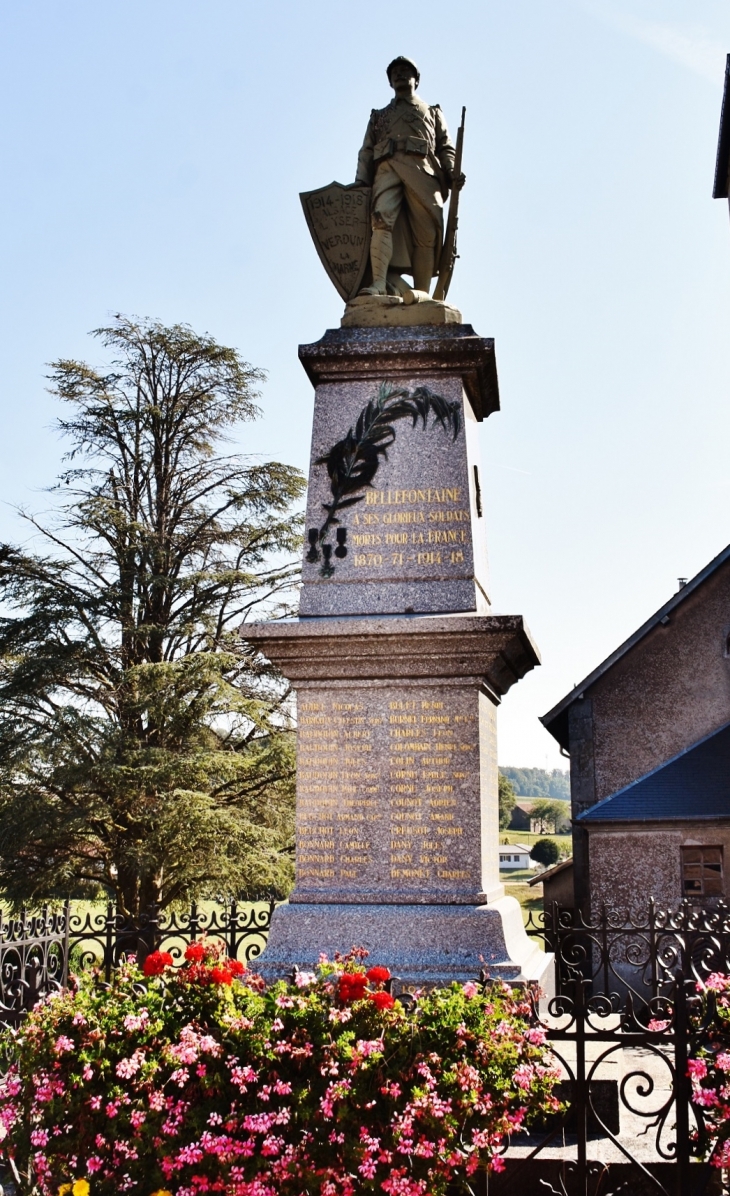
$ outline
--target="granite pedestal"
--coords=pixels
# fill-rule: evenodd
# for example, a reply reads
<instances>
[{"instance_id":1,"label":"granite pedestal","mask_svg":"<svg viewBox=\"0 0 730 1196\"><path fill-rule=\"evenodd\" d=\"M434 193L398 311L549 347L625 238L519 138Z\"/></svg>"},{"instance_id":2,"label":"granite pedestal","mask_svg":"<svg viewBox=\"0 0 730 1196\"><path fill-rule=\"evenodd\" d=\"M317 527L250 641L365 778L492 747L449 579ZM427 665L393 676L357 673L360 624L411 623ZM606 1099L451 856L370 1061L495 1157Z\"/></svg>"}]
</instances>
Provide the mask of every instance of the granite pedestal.
<instances>
[{"instance_id":1,"label":"granite pedestal","mask_svg":"<svg viewBox=\"0 0 730 1196\"><path fill-rule=\"evenodd\" d=\"M493 342L477 337L469 324L444 327L330 330L317 344L300 346L299 356L316 389L306 527L308 535L321 527L332 499L332 483L326 465L318 464L351 429L356 434L360 418L384 387L413 394L424 387L454 408L457 424L448 427L432 416L426 422L407 418L389 423L394 435L379 457L376 473L355 504L340 511L338 527L328 535L334 549L336 531L344 536L345 556L330 555L331 574L324 575L322 550L305 554L299 616L490 610L485 533L485 489L480 471L477 423L499 406Z\"/></svg>"},{"instance_id":2,"label":"granite pedestal","mask_svg":"<svg viewBox=\"0 0 730 1196\"><path fill-rule=\"evenodd\" d=\"M503 897L488 905L390 905L368 904L355 906L340 902L282 906L277 911L269 942L256 968L272 978L285 978L291 973L294 962L301 970L309 970L316 961L310 944L317 943L332 959L336 950L344 953L355 945L369 950L371 961L387 967L402 982L411 986L443 984L477 978L485 966L492 978L512 983L536 983L549 996L553 995L550 960L525 933L521 909L514 897Z\"/></svg>"},{"instance_id":3,"label":"granite pedestal","mask_svg":"<svg viewBox=\"0 0 730 1196\"><path fill-rule=\"evenodd\" d=\"M299 351L316 391L300 619L247 626L242 633L292 681L298 700L296 884L288 905L277 909L260 967L265 975L280 976L315 963L319 955L362 945L406 983L435 983L475 977L485 964L496 977L550 986L551 960L526 936L518 903L504 895L498 872L498 790L495 710L507 690L540 660L521 616L491 615L484 530L484 488L480 473L476 423L499 406L493 344L478 337L467 324L442 327L342 329Z\"/></svg>"}]
</instances>

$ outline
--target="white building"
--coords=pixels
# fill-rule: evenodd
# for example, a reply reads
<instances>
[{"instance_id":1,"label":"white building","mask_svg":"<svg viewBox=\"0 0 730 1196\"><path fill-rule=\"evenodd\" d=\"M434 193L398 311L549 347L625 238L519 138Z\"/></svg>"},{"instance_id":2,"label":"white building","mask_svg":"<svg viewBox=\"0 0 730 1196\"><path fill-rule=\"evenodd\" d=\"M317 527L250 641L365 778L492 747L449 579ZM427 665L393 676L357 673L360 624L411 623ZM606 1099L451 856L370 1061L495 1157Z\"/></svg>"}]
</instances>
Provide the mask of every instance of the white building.
<instances>
[{"instance_id":1,"label":"white building","mask_svg":"<svg viewBox=\"0 0 730 1196\"><path fill-rule=\"evenodd\" d=\"M500 871L529 869L535 866L534 862L530 857L530 848L520 844L506 844L500 845L499 852L499 863Z\"/></svg>"}]
</instances>

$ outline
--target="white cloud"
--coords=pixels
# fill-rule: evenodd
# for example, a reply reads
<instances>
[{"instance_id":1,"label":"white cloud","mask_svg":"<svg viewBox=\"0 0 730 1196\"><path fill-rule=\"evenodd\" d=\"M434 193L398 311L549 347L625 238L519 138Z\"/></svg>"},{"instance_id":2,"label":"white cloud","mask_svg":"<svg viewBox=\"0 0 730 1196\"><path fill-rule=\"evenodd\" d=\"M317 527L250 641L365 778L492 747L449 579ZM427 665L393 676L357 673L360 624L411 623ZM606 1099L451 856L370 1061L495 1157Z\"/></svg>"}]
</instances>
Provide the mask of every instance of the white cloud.
<instances>
[{"instance_id":1,"label":"white cloud","mask_svg":"<svg viewBox=\"0 0 730 1196\"><path fill-rule=\"evenodd\" d=\"M629 36L649 46L660 54L677 62L694 73L719 86L723 80L726 48L713 38L704 27L696 26L681 27L643 19L614 9L604 4L585 0L583 7L597 17Z\"/></svg>"}]
</instances>

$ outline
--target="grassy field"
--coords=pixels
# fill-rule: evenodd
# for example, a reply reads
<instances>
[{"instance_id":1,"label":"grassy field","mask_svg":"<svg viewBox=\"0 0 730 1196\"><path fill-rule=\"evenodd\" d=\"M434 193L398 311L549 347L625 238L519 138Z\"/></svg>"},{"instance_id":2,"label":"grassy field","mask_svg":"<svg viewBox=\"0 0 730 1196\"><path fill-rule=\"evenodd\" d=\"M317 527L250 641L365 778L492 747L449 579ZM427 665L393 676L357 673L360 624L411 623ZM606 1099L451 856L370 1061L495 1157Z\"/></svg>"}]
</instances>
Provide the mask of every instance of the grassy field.
<instances>
[{"instance_id":1,"label":"grassy field","mask_svg":"<svg viewBox=\"0 0 730 1196\"><path fill-rule=\"evenodd\" d=\"M543 896L542 885L529 886L525 881L515 883L511 880L506 878L503 873L501 879L504 884L506 894L516 898L524 910L542 908Z\"/></svg>"},{"instance_id":2,"label":"grassy field","mask_svg":"<svg viewBox=\"0 0 730 1196\"><path fill-rule=\"evenodd\" d=\"M543 911L543 892L541 884L530 887L525 881L515 883L509 878L508 874L502 873L500 877L505 886L505 894L516 898L522 908L523 920L527 926L530 911L534 911L537 922L537 915ZM539 937L538 942L540 946L544 946L543 940Z\"/></svg>"},{"instance_id":3,"label":"grassy field","mask_svg":"<svg viewBox=\"0 0 730 1196\"><path fill-rule=\"evenodd\" d=\"M514 884L525 883L536 875L536 871L532 869L515 869L513 870L504 870L500 871L500 881L504 884L510 883Z\"/></svg>"}]
</instances>

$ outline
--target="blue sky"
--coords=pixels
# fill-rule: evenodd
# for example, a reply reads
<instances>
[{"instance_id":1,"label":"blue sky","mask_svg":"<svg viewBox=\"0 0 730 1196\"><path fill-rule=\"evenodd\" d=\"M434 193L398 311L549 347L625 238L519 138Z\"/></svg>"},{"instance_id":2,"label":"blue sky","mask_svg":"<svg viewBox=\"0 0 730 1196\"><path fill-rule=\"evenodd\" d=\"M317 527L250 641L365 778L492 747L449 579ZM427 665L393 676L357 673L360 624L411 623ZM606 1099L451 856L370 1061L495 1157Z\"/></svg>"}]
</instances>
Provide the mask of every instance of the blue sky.
<instances>
[{"instance_id":1,"label":"blue sky","mask_svg":"<svg viewBox=\"0 0 730 1196\"><path fill-rule=\"evenodd\" d=\"M76 0L19 4L0 3L0 102L2 109L1 320L0 540L24 535L12 506L43 509L64 448L53 429L55 402L45 391L45 363L63 355L99 360L99 347L85 335L116 310L185 322L230 344L268 372L262 421L242 435L241 448L307 467L312 391L297 361L297 346L338 325L342 304L318 263L303 220L297 193L337 180L350 182L369 111L390 98L383 68L399 52L420 63L422 97L441 104L453 128L462 104L468 109L459 261L450 296L481 335L495 337L503 409L482 427L491 571L496 609L524 615L542 651L544 665L509 694L500 713L500 763L565 766L537 719L578 681L730 540L730 232L727 203L710 199L726 50L730 50L730 10L725 0L493 0L354 5L233 0L128 0L122 5Z\"/></svg>"}]
</instances>

